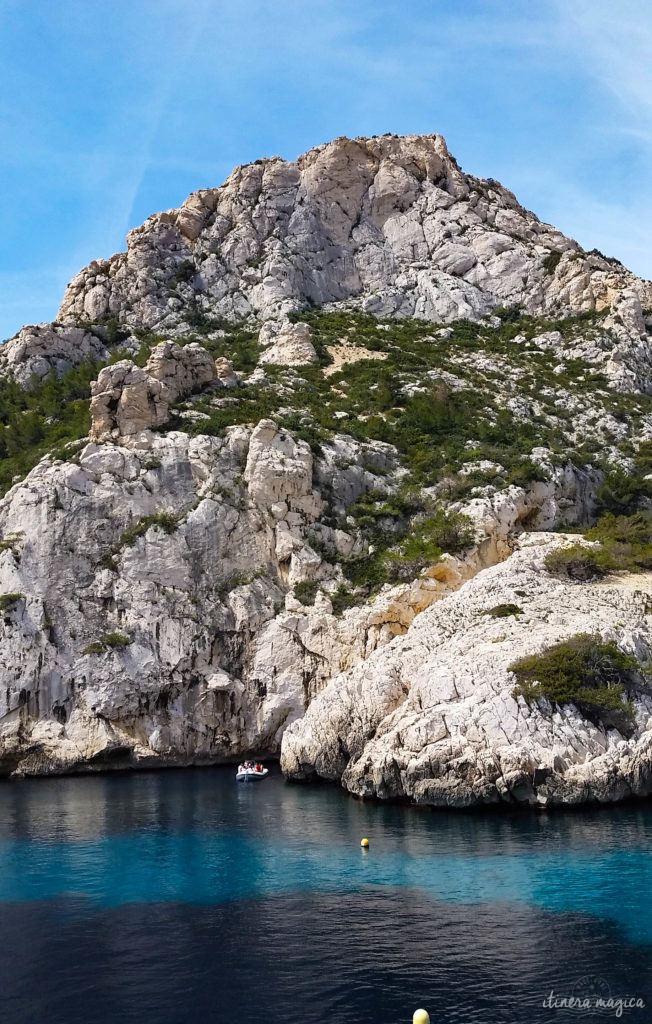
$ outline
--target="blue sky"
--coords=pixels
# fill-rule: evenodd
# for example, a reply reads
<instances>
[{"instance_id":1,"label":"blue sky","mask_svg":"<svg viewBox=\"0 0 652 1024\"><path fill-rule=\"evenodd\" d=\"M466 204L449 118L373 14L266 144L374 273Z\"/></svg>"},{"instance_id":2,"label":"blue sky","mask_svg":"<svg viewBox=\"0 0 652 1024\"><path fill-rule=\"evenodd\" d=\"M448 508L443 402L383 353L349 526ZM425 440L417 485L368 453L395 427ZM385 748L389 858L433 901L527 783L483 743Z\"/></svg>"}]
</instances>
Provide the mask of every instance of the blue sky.
<instances>
[{"instance_id":1,"label":"blue sky","mask_svg":"<svg viewBox=\"0 0 652 1024\"><path fill-rule=\"evenodd\" d=\"M0 338L11 335L23 324L53 319L67 282L88 261L124 249L124 234L154 211L178 205L193 189L220 184L236 164L275 154L289 158L339 135L440 132L465 170L499 179L514 191L522 203L584 244L616 256L642 276L652 277L652 252L648 242L652 215L652 4L645 0L228 0L0 0L0 231Z\"/></svg>"}]
</instances>

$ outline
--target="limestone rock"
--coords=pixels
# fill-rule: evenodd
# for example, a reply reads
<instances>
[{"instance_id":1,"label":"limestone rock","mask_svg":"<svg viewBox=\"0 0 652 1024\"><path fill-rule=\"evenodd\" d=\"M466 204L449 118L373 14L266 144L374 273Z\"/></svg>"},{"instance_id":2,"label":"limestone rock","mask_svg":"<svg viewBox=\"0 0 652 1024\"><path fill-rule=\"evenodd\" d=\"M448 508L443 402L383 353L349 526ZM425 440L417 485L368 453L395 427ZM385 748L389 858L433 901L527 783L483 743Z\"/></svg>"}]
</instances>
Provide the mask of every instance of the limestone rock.
<instances>
[{"instance_id":1,"label":"limestone rock","mask_svg":"<svg viewBox=\"0 0 652 1024\"><path fill-rule=\"evenodd\" d=\"M155 215L129 234L127 252L89 265L71 281L60 310L60 320L70 323L117 313L122 321L176 331L190 307L225 318L276 318L311 301L320 305L344 301L382 316L414 316L434 320L483 317L497 307L521 302L529 313L563 313L611 306L623 291L635 291L644 309L652 306L652 287L613 262L583 251L578 244L519 205L512 193L501 184L463 173L440 135L386 136L355 139L339 138L290 162L275 157L235 169L223 186L193 193L180 208ZM169 305L170 285L175 285L175 301Z\"/></svg>"},{"instance_id":2,"label":"limestone rock","mask_svg":"<svg viewBox=\"0 0 652 1024\"><path fill-rule=\"evenodd\" d=\"M218 381L225 387L236 387L240 382L240 377L234 370L232 363L223 356L215 360L215 369Z\"/></svg>"},{"instance_id":3,"label":"limestone rock","mask_svg":"<svg viewBox=\"0 0 652 1024\"><path fill-rule=\"evenodd\" d=\"M153 378L162 382L167 388L172 401L199 389L217 379L217 368L209 352L197 343L180 346L168 341L160 343L153 348L145 367L147 373Z\"/></svg>"},{"instance_id":4,"label":"limestone rock","mask_svg":"<svg viewBox=\"0 0 652 1024\"><path fill-rule=\"evenodd\" d=\"M137 367L127 359L101 369L97 380L91 384L91 437L95 440L117 439L137 435L144 430L162 425L169 418L169 408L177 399L218 379L216 366L210 354L200 345L192 343L182 347L171 342L163 342L154 347L144 368Z\"/></svg>"},{"instance_id":5,"label":"limestone rock","mask_svg":"<svg viewBox=\"0 0 652 1024\"><path fill-rule=\"evenodd\" d=\"M290 776L326 775L360 794L456 806L501 800L552 803L642 795L650 790L650 701L638 700L636 730L627 738L589 724L572 709L530 708L512 699L508 666L517 655L579 630L597 631L647 658L646 602L626 580L579 587L554 581L541 568L544 552L564 538L527 532L590 522L606 465L628 472L652 428L643 399L621 404L586 372L571 382L577 356L605 375L617 391L652 392L651 285L536 219L501 184L464 175L439 136L337 139L291 162L274 158L236 169L222 188L198 191L178 209L155 215L128 236L127 253L91 263L69 284L58 323L27 328L0 348L0 371L27 388L33 375L61 374L87 357L108 360L117 322L135 333L119 344L136 353L144 326L182 343L195 329L248 366L250 332L260 326L260 364L241 382L230 361L196 344L159 343L142 369L129 358L103 368L91 388L92 441L45 456L0 504L0 772L34 774L114 766L194 763L281 749ZM477 438L460 441L470 458L412 500L406 461L391 444L348 437L356 414L366 421L352 372L333 377L354 360L395 358L404 336L387 322L366 320L358 337L323 320L333 364L325 369L330 430L307 398L300 369L318 361L310 327L288 314L313 303L332 311L363 310L385 318L478 319L477 345L459 345L453 326L414 332L397 388L399 405L423 394L485 388L492 396L477 423L495 424L502 413L558 430L568 453L591 437L601 446L602 468L579 468L540 446L526 453L539 479L525 487L506 486L507 472ZM365 560L374 550L375 511L384 536L398 538L411 508L428 510L434 500L470 517L476 533L470 550L444 557L398 585L351 591L346 559ZM514 339L520 348L490 344L501 319L492 311L514 303L553 319L560 329ZM151 431L167 422L172 404L204 388L200 408L185 401L176 414L192 433ZM235 412L222 437L200 435L208 407ZM522 606L520 617L497 621L483 613L502 601ZM301 436L320 436L314 449L285 426L299 422ZM246 332L225 333L223 320L246 321ZM436 344L443 365L417 357ZM370 517L352 507L370 492ZM504 460L516 480L533 471ZM563 319L578 310L592 313L576 322ZM260 407L276 411L256 424ZM622 408L637 410L623 423Z\"/></svg>"},{"instance_id":6,"label":"limestone rock","mask_svg":"<svg viewBox=\"0 0 652 1024\"><path fill-rule=\"evenodd\" d=\"M314 363L318 361L317 353L310 339L310 330L307 324L299 322L293 324L286 320L281 322L267 321L260 330L259 337L259 345L264 349L259 358L259 364L294 366L299 366Z\"/></svg>"},{"instance_id":7,"label":"limestone rock","mask_svg":"<svg viewBox=\"0 0 652 1024\"><path fill-rule=\"evenodd\" d=\"M271 420L261 420L252 433L244 476L252 500L262 507L271 507L279 502L289 502L289 507L293 507L293 502L310 494L312 483L312 454L309 446L306 442L294 439L290 433L282 430Z\"/></svg>"},{"instance_id":8,"label":"limestone rock","mask_svg":"<svg viewBox=\"0 0 652 1024\"><path fill-rule=\"evenodd\" d=\"M319 531L350 554L356 539L319 522L325 504L313 482L313 457L309 447L268 420L254 428L231 427L224 438L190 437L181 433L146 434L136 443L90 443L78 454L78 463L44 460L0 501L0 536L10 542L0 546L0 594L23 594L0 620L0 770L39 774L112 764L184 763L234 756L253 749L278 752L283 729L304 712L306 704L336 673L353 665L403 631L424 608L455 588L487 562L480 554L447 561L418 583L388 589L371 602L336 617L326 591L310 606L284 599L301 580L312 579L331 592L342 578L337 566L324 561L310 543ZM347 439L332 450L347 453L351 466L341 469L324 459L324 477L344 499L358 488L373 487L376 479L363 462L385 467L386 485L397 457L387 444L362 445ZM106 368L122 376L118 395L135 370L129 363ZM102 648L102 637L122 634L125 646ZM138 375L162 388L166 385L138 370Z\"/></svg>"},{"instance_id":9,"label":"limestone rock","mask_svg":"<svg viewBox=\"0 0 652 1024\"><path fill-rule=\"evenodd\" d=\"M43 379L52 371L58 376L77 366L86 359L94 358L100 361L109 357L109 347L103 338L101 328L94 333L69 324L47 323L23 327L19 333L0 346L0 374L9 373L23 389L29 387L32 377Z\"/></svg>"},{"instance_id":10,"label":"limestone rock","mask_svg":"<svg viewBox=\"0 0 652 1024\"><path fill-rule=\"evenodd\" d=\"M170 403L172 396L165 384L149 375L146 369L137 367L129 360L123 360L101 369L97 380L91 383L91 437L96 440L104 440L135 435L146 429L161 425L168 419Z\"/></svg>"},{"instance_id":11,"label":"limestone rock","mask_svg":"<svg viewBox=\"0 0 652 1024\"><path fill-rule=\"evenodd\" d=\"M542 649L579 632L598 633L647 661L651 639L645 611L649 600L649 579L639 592L623 582L578 585L560 582L545 572L541 560L551 544L565 543L559 536L530 535L519 550L506 561L475 576L460 589L417 616L406 633L370 655L364 662L332 680L312 701L304 717L287 728L282 745L282 768L291 778L322 777L340 781L353 794L386 798L404 797L421 804L458 807L499 802L546 804L613 800L652 792L652 698L643 695L635 701L636 728L630 737L594 724L569 705L557 710L529 705L511 695L515 683L508 669L519 657ZM518 604L523 614L495 620L485 613L500 603Z\"/></svg>"}]
</instances>

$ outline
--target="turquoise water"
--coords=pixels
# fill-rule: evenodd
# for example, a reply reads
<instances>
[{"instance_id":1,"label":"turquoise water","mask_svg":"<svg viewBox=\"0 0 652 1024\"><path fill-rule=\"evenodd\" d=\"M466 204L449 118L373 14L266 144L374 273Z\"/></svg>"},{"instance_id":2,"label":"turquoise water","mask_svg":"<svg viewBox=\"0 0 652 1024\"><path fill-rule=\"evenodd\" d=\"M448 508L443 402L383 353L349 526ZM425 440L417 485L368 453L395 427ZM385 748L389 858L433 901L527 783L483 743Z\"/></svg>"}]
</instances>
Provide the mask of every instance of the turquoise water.
<instances>
[{"instance_id":1,"label":"turquoise water","mask_svg":"<svg viewBox=\"0 0 652 1024\"><path fill-rule=\"evenodd\" d=\"M542 1006L549 991L568 994L582 978L648 1003L623 1012L624 1019L652 1021L650 954L652 947L652 810L649 805L551 815L445 814L354 801L335 788L288 786L277 773L262 782L235 784L232 770L222 768L87 778L36 780L0 786L0 902L2 906L5 987L2 1020L14 1024L40 1019L67 1023L145 1019L163 1024L195 1020L198 1014L219 1022L239 1017L269 1021L408 1021L415 1006L426 1004L434 1021L466 1022L606 1020L607 1010L578 1012ZM359 848L363 834L371 840L368 853Z\"/></svg>"}]
</instances>

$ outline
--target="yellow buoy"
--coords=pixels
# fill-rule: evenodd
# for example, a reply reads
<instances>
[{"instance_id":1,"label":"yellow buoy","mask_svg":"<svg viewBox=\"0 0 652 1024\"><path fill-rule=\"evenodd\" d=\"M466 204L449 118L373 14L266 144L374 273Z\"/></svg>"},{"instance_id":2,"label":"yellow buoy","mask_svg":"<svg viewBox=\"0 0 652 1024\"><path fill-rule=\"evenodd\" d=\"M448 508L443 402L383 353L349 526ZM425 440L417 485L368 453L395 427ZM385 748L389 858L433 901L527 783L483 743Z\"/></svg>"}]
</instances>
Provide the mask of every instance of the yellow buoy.
<instances>
[{"instance_id":1,"label":"yellow buoy","mask_svg":"<svg viewBox=\"0 0 652 1024\"><path fill-rule=\"evenodd\" d=\"M360 844L362 848L368 848L369 846L369 842L368 838L362 838L361 840L361 844Z\"/></svg>"},{"instance_id":2,"label":"yellow buoy","mask_svg":"<svg viewBox=\"0 0 652 1024\"><path fill-rule=\"evenodd\" d=\"M424 1009L417 1009L413 1015L413 1024L430 1024L430 1020L428 1012Z\"/></svg>"}]
</instances>

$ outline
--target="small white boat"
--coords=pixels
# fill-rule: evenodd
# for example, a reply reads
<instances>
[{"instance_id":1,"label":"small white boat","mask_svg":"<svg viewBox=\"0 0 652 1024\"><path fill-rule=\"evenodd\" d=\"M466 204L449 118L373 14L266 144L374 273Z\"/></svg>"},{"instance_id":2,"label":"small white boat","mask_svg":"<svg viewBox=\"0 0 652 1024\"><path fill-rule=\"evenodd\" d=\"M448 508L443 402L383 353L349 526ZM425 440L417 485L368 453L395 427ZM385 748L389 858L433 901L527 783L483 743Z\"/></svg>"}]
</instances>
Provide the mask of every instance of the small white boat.
<instances>
[{"instance_id":1,"label":"small white boat","mask_svg":"<svg viewBox=\"0 0 652 1024\"><path fill-rule=\"evenodd\" d=\"M263 778L270 773L264 766L260 772L254 768L245 768L240 766L236 774L236 781L245 781Z\"/></svg>"}]
</instances>

